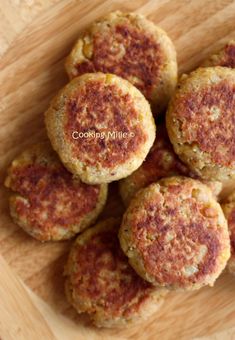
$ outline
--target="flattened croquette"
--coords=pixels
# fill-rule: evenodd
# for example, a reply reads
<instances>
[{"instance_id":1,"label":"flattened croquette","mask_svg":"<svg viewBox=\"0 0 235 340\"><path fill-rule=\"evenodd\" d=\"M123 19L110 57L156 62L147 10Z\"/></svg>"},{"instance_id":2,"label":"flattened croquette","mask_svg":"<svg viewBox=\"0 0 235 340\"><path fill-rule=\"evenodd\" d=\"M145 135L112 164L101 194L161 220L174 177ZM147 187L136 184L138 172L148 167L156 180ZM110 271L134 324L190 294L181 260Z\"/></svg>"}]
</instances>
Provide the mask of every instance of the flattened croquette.
<instances>
[{"instance_id":1,"label":"flattened croquette","mask_svg":"<svg viewBox=\"0 0 235 340\"><path fill-rule=\"evenodd\" d=\"M116 219L110 218L99 223L79 236L73 246L65 269L66 281L65 287L68 300L74 307L78 313L88 313L93 322L100 327L124 326L145 319L158 309L163 301L163 296L168 292L164 289L154 287L136 274L129 264L127 259L120 247L117 235L118 229L120 225L120 221Z\"/></svg>"},{"instance_id":2,"label":"flattened croquette","mask_svg":"<svg viewBox=\"0 0 235 340\"><path fill-rule=\"evenodd\" d=\"M181 159L194 172L200 177L207 180L217 180L223 182L235 178L235 126L234 122L235 118L235 69L231 69L217 66L219 67L200 68L186 76L182 78L174 95L169 106L166 117L167 130L175 151Z\"/></svg>"},{"instance_id":3,"label":"flattened croquette","mask_svg":"<svg viewBox=\"0 0 235 340\"><path fill-rule=\"evenodd\" d=\"M177 81L177 67L176 54L174 46L170 39L164 31L146 19L141 15L134 13L125 14L118 11L110 14L91 25L90 29L79 38L66 61L66 69L70 79L82 74L99 71L105 73L110 73L115 74L129 81L139 89L152 104L155 112L160 113L166 106L175 88Z\"/></svg>"},{"instance_id":4,"label":"flattened croquette","mask_svg":"<svg viewBox=\"0 0 235 340\"><path fill-rule=\"evenodd\" d=\"M141 93L127 81L111 74L93 73L95 74L85 74L73 80L61 90L52 102L50 107L46 113L46 124L49 137L53 147L59 155L63 163L71 172L80 177L83 182L90 184L106 183L126 177L140 166L148 153L154 141L156 128L149 104Z\"/></svg>"},{"instance_id":5,"label":"flattened croquette","mask_svg":"<svg viewBox=\"0 0 235 340\"><path fill-rule=\"evenodd\" d=\"M198 289L205 285L212 286L225 267L230 254L230 244L227 223L220 206L215 200L209 188L197 180L178 176L163 179L139 191L131 202L123 218L119 234L121 246L124 252L129 257L129 262L140 276L157 286L161 286L177 290L191 290Z\"/></svg>"},{"instance_id":6,"label":"flattened croquette","mask_svg":"<svg viewBox=\"0 0 235 340\"><path fill-rule=\"evenodd\" d=\"M103 208L107 197L107 184L93 186L82 183L78 177L74 178L64 167L61 163L56 154L48 143L41 143L30 148L17 157L12 163L8 171L8 175L4 184L14 192L10 197L10 211L14 221L33 237L41 241L60 240L67 239L82 231L93 223Z\"/></svg>"}]
</instances>

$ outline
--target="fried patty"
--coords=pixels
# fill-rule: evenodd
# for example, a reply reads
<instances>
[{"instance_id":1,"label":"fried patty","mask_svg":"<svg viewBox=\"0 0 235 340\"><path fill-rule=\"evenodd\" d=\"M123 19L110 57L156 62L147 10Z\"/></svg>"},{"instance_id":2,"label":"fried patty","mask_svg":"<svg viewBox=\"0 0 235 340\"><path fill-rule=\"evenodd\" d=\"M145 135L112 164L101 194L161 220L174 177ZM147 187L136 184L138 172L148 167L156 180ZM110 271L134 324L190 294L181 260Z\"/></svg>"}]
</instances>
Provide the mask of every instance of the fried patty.
<instances>
[{"instance_id":1,"label":"fried patty","mask_svg":"<svg viewBox=\"0 0 235 340\"><path fill-rule=\"evenodd\" d=\"M153 105L155 112L160 112L165 108L170 97L175 88L177 80L177 65L175 49L170 39L164 31L140 15L132 13L126 14L117 11L92 24L90 28L79 38L67 59L65 66L70 79L82 74L99 71L105 73L110 73L115 74L129 81L138 88Z\"/></svg>"},{"instance_id":2,"label":"fried patty","mask_svg":"<svg viewBox=\"0 0 235 340\"><path fill-rule=\"evenodd\" d=\"M46 241L67 239L82 231L93 223L103 208L107 197L107 184L93 186L82 183L78 177L76 178L66 170L59 160L56 154L48 143L42 143L32 147L25 151L14 160L8 170L8 175L4 184L14 192L10 197L10 211L14 221L33 237L41 241Z\"/></svg>"},{"instance_id":3,"label":"fried patty","mask_svg":"<svg viewBox=\"0 0 235 340\"><path fill-rule=\"evenodd\" d=\"M149 105L141 93L127 81L114 75L98 73L86 74L76 78L62 89L52 102L50 107L46 113L46 123L48 134L54 148L57 152L65 166L73 173L80 176L81 180L90 184L107 183L127 176L140 166L152 145L155 137L155 125Z\"/></svg>"},{"instance_id":4,"label":"fried patty","mask_svg":"<svg viewBox=\"0 0 235 340\"><path fill-rule=\"evenodd\" d=\"M120 225L120 221L116 219L110 218L99 223L91 229L87 230L77 238L73 246L65 269L66 281L65 287L68 300L74 307L78 313L88 313L91 319L96 325L100 327L123 326L144 319L157 310L162 302L162 297L166 294L166 290L155 288L136 274L129 264L127 259L120 247L117 235L118 229Z\"/></svg>"},{"instance_id":5,"label":"fried patty","mask_svg":"<svg viewBox=\"0 0 235 340\"><path fill-rule=\"evenodd\" d=\"M232 192L223 202L223 204L221 205L224 212L225 217L227 218L229 231L230 235L231 249L231 256L228 263L227 267L229 271L231 274L235 274L235 192Z\"/></svg>"},{"instance_id":6,"label":"fried patty","mask_svg":"<svg viewBox=\"0 0 235 340\"><path fill-rule=\"evenodd\" d=\"M182 160L199 176L205 179L223 181L230 179L235 178L235 76L235 69L231 69L223 67L213 67L209 68L200 68L188 75L183 77L179 84L178 88L168 108L166 122L169 136L175 151Z\"/></svg>"},{"instance_id":7,"label":"fried patty","mask_svg":"<svg viewBox=\"0 0 235 340\"><path fill-rule=\"evenodd\" d=\"M157 135L154 143L147 157L141 166L134 172L126 178L122 179L119 183L119 188L120 194L125 205L128 206L131 200L139 189L143 188L152 183L155 182L163 177L166 177L179 174L184 175L188 175L189 171L188 167L182 163L175 153L167 135L166 128L163 126L157 129Z\"/></svg>"},{"instance_id":8,"label":"fried patty","mask_svg":"<svg viewBox=\"0 0 235 340\"><path fill-rule=\"evenodd\" d=\"M131 202L123 218L119 234L122 249L129 258L129 262L139 275L153 284L167 287L171 289L186 290L198 289L205 285L213 286L216 279L221 273L225 266L230 255L230 244L227 223L220 206L215 200L210 190L198 180L178 176L163 179L139 191Z\"/></svg>"},{"instance_id":9,"label":"fried patty","mask_svg":"<svg viewBox=\"0 0 235 340\"><path fill-rule=\"evenodd\" d=\"M224 67L235 68L235 40L231 40L224 46L221 49L218 53L214 54L208 58L208 59L203 62L202 66L206 67L215 66L220 66Z\"/></svg>"},{"instance_id":10,"label":"fried patty","mask_svg":"<svg viewBox=\"0 0 235 340\"><path fill-rule=\"evenodd\" d=\"M134 172L129 176L123 179L119 183L119 190L120 194L125 206L128 206L131 200L134 196L140 189L145 187L154 182L155 182L164 177L167 177L175 175L181 175L188 176L194 178L198 178L178 157L175 153L172 146L170 142L164 125L157 128L157 135L154 143L147 157L141 166ZM215 181L208 181L204 180L203 183L207 185L212 191L216 198L222 190L222 183Z\"/></svg>"}]
</instances>

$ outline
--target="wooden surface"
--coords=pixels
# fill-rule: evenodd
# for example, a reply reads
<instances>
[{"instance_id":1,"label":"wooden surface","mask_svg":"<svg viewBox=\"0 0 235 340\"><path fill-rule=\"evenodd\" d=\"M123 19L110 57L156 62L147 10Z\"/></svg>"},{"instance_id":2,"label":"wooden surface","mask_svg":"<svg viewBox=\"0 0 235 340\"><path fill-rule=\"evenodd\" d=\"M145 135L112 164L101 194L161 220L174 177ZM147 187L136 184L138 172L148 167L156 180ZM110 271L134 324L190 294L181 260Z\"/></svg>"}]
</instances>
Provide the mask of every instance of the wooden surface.
<instances>
[{"instance_id":1,"label":"wooden surface","mask_svg":"<svg viewBox=\"0 0 235 340\"><path fill-rule=\"evenodd\" d=\"M0 0L0 123L0 178L1 182L0 199L0 252L9 266L0 257L0 338L4 340L13 339L31 339L80 339L183 339L201 338L208 339L235 339L235 279L225 274L218 280L214 288L205 288L195 293L170 293L162 309L145 323L125 330L98 330L91 326L86 318L77 317L73 310L66 302L63 291L63 280L62 273L70 242L42 244L29 237L19 228L13 224L9 216L7 200L8 192L1 186L6 173L6 168L14 156L32 142L46 138L43 122L43 113L52 97L60 87L66 83L67 79L63 68L64 58L68 53L79 32L95 19L108 12L117 9L142 13L166 30L174 42L178 53L178 59L180 72L188 71L196 67L204 57L215 51L230 38L235 38L235 1L218 0L168 0L103 1L41 0ZM107 213L120 214L122 209L118 199L112 199L111 206L106 209ZM20 283L17 277L24 283ZM112 192L116 190L115 185Z\"/></svg>"},{"instance_id":2,"label":"wooden surface","mask_svg":"<svg viewBox=\"0 0 235 340\"><path fill-rule=\"evenodd\" d=\"M0 324L1 336L4 340L8 338L15 339L33 339L40 336L49 340L55 339L47 324L37 307L34 306L25 289L21 285L16 276L0 255L0 265L1 269L0 278L1 279L0 290L1 301L0 308Z\"/></svg>"}]
</instances>

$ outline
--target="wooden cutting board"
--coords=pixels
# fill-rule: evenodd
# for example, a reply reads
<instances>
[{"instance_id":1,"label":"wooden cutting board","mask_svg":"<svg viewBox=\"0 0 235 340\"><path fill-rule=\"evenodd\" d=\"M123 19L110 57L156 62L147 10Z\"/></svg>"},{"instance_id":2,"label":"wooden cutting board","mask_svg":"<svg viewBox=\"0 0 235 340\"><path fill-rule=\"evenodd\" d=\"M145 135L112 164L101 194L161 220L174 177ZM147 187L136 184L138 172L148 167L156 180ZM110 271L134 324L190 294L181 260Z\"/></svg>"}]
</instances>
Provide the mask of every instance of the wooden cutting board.
<instances>
[{"instance_id":1,"label":"wooden cutting board","mask_svg":"<svg viewBox=\"0 0 235 340\"><path fill-rule=\"evenodd\" d=\"M228 40L235 37L235 1L229 0L155 0L150 1L138 0L133 1L91 0L80 1L66 0L1 0L0 5L0 141L0 178L1 182L0 199L0 275L0 338L4 340L13 339L33 340L42 339L111 339L190 339L194 338L213 339L235 339L235 279L224 273L213 288L206 288L193 293L169 293L162 309L145 323L124 330L99 330L91 326L85 317L77 317L66 301L63 290L63 267L71 242L41 244L28 236L12 222L9 216L7 199L8 194L2 185L8 164L22 149L36 141L46 138L43 121L43 114L52 96L68 81L63 67L64 60L80 31L100 16L113 10L136 11L143 14L167 31L177 48L180 73L196 68L205 57L214 52ZM110 203L104 215L121 214L122 206L116 192L116 186L112 184Z\"/></svg>"}]
</instances>

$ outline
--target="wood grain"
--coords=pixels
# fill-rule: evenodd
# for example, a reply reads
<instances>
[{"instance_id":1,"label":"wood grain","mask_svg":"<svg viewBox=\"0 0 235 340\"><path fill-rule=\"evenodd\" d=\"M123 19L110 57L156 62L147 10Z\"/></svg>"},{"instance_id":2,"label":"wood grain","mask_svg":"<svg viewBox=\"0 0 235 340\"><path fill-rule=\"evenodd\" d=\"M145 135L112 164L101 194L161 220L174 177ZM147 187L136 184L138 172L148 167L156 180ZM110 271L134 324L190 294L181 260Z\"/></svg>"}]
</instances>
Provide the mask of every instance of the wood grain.
<instances>
[{"instance_id":1,"label":"wood grain","mask_svg":"<svg viewBox=\"0 0 235 340\"><path fill-rule=\"evenodd\" d=\"M55 340L55 338L48 326L45 320L40 313L37 307L34 306L25 289L17 279L15 275L6 263L4 259L0 255L0 265L1 269L0 274L0 294L1 298L0 311L0 323L1 337L4 339L20 340L29 339L39 339L42 337L51 340Z\"/></svg>"},{"instance_id":2,"label":"wood grain","mask_svg":"<svg viewBox=\"0 0 235 340\"><path fill-rule=\"evenodd\" d=\"M230 38L235 38L235 1L231 0L137 0L133 1L95 0L78 1L70 0L35 0L13 1L2 0L0 7L0 130L0 179L1 183L0 196L0 252L12 269L32 291L30 295L34 305L37 305L48 325L48 329L53 331L57 339L133 339L189 339L196 338L229 339L235 338L235 306L233 301L235 297L234 280L231 276L225 274L218 281L213 289L205 288L195 293L170 293L162 309L145 323L125 330L98 330L91 326L85 317L78 317L68 305L64 296L62 270L71 242L61 242L50 244L42 244L32 239L11 222L8 209L8 192L3 188L2 183L6 173L6 169L13 157L28 145L36 141L46 138L43 119L43 113L47 107L51 98L67 81L63 66L64 60L79 33L93 21L104 14L117 9L125 11L136 11L143 14L167 31L177 49L180 73L186 72L198 66L205 57L214 52ZM121 214L123 208L117 194L117 186L111 185L110 202L104 215ZM0 337L7 340L12 338L3 328L0 322ZM3 310L0 314L0 321L4 316Z\"/></svg>"}]
</instances>

